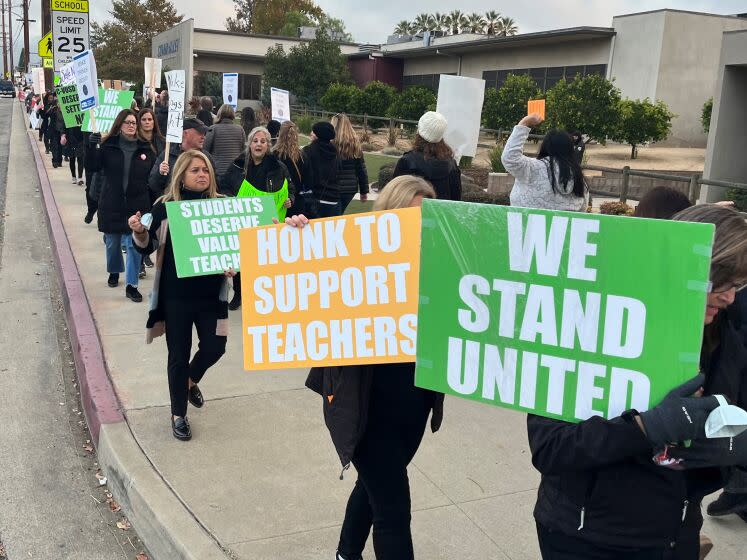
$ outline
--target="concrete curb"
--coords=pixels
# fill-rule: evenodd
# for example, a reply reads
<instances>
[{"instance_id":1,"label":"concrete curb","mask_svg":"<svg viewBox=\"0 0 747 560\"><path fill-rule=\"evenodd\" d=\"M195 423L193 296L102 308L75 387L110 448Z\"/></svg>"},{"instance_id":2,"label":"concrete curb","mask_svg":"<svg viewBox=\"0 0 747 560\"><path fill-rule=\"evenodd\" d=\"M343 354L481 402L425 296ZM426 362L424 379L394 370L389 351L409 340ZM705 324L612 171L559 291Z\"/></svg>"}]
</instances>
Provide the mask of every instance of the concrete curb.
<instances>
[{"instance_id":1,"label":"concrete curb","mask_svg":"<svg viewBox=\"0 0 747 560\"><path fill-rule=\"evenodd\" d=\"M92 438L97 450L99 464L107 477L109 488L136 530L154 560L226 560L227 556L217 542L199 522L163 479L138 444L125 418L108 374L99 336L71 247L58 210L49 178L35 137L36 131L28 131L29 142L36 164L53 255L60 279L64 307L81 393L81 400Z\"/></svg>"}]
</instances>

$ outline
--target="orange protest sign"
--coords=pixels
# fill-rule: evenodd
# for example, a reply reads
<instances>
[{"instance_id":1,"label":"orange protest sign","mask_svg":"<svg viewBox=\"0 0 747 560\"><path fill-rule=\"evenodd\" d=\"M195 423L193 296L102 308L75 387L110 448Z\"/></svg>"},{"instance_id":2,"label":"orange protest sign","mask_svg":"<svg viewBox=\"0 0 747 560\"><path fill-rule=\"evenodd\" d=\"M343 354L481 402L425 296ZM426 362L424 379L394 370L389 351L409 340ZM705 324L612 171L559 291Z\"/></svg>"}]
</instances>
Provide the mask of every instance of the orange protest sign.
<instances>
[{"instance_id":1,"label":"orange protest sign","mask_svg":"<svg viewBox=\"0 0 747 560\"><path fill-rule=\"evenodd\" d=\"M420 239L420 208L408 208L312 220L304 229L282 225L243 229L239 232L243 322L244 366L246 370L271 369L415 361Z\"/></svg>"},{"instance_id":2,"label":"orange protest sign","mask_svg":"<svg viewBox=\"0 0 747 560\"><path fill-rule=\"evenodd\" d=\"M536 100L528 100L528 109L527 114L530 115L534 113L539 114L542 119L545 120L545 99L540 99Z\"/></svg>"}]
</instances>

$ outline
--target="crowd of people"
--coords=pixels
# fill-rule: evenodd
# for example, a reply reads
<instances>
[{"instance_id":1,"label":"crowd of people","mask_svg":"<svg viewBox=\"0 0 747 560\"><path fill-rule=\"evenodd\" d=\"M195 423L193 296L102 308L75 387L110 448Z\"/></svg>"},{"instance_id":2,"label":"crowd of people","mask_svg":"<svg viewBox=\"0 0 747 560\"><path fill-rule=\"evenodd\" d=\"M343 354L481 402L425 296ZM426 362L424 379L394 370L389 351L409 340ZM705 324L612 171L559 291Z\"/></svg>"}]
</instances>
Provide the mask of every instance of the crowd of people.
<instances>
[{"instance_id":1,"label":"crowd of people","mask_svg":"<svg viewBox=\"0 0 747 560\"><path fill-rule=\"evenodd\" d=\"M67 156L74 182L80 184L84 167L88 224L97 212L98 228L103 235L109 286L116 287L123 272L127 298L142 302L137 283L148 265L156 267L147 325L147 342L164 333L168 350L167 373L171 403L171 431L180 441L192 438L187 406L203 407L200 379L225 353L229 311L241 306L240 280L234 271L185 279L177 276L165 205L166 201L264 194L274 197L280 220L293 227L305 227L310 220L343 214L356 194L365 201L369 194L368 174L360 143L348 117L342 113L313 125L310 144L300 147L298 127L292 122L260 124L251 108L242 109L240 127L232 106L214 107L211 98L194 99L184 120L182 144L171 145L167 158L163 133L168 93L163 91L153 107L136 101L133 109L123 110L105 135L66 128L52 93L28 103L29 110L39 111L42 124L39 134L56 168ZM676 220L714 224L715 234L699 375L672 391L660 404L647 411L628 410L616 419L594 417L576 424L528 414L527 424L532 463L542 476L534 512L541 555L546 560L694 560L705 557L713 544L701 534L703 497L723 488L724 492L707 510L712 515L739 513L747 522L747 439L741 437L707 440L703 428L718 394L747 409L747 301L740 289L747 283L747 223L737 211L721 205L694 205L676 190L658 187L641 200L636 212L639 218ZM344 471L353 464L358 476L346 508L335 559L360 560L370 533L379 560L413 560L410 493L407 470L422 440L429 419L434 433L444 420L444 395L414 387L414 363L312 368L305 384L322 396L324 418ZM520 120L506 142L502 162L516 180L509 200L515 206L586 212L589 202L578 137L557 129L546 133L535 158L522 153L530 131L543 120L535 113ZM424 199L461 200L461 172L444 137L448 123L442 114L430 111L420 118L412 147L396 164L393 180L380 188L374 210L421 206ZM663 448L679 462L679 469L668 468L651 460ZM199 337L198 351L192 354L192 328ZM692 442L688 447L670 447L671 442Z\"/></svg>"}]
</instances>

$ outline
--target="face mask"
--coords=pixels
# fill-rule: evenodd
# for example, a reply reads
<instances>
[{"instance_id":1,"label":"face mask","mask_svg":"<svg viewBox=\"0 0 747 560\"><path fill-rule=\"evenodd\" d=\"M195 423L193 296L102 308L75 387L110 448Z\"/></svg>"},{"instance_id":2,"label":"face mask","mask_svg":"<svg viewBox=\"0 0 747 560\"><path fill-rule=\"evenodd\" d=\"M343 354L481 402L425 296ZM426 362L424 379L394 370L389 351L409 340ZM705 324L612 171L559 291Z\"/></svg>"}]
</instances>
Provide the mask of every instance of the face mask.
<instances>
[{"instance_id":1,"label":"face mask","mask_svg":"<svg viewBox=\"0 0 747 560\"><path fill-rule=\"evenodd\" d=\"M705 425L705 433L707 438L712 438L735 437L747 429L747 411L736 406L728 404L725 398L720 395L715 395L720 405L710 412Z\"/></svg>"},{"instance_id":2,"label":"face mask","mask_svg":"<svg viewBox=\"0 0 747 560\"><path fill-rule=\"evenodd\" d=\"M153 217L151 213L147 213L143 215L142 214L140 221L141 224L148 230L149 230L151 225L153 221Z\"/></svg>"}]
</instances>

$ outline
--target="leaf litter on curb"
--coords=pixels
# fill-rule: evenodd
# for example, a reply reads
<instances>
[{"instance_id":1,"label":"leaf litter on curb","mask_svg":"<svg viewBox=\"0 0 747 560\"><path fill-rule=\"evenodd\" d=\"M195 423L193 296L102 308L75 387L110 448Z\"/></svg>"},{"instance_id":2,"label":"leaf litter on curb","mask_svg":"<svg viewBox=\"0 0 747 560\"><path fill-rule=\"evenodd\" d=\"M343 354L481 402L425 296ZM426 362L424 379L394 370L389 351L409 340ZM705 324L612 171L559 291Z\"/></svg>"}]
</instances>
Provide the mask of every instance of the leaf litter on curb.
<instances>
[{"instance_id":1,"label":"leaf litter on curb","mask_svg":"<svg viewBox=\"0 0 747 560\"><path fill-rule=\"evenodd\" d=\"M127 530L131 529L131 525L129 521L125 518L123 517L121 520L116 523L116 525L119 529L123 530Z\"/></svg>"}]
</instances>

